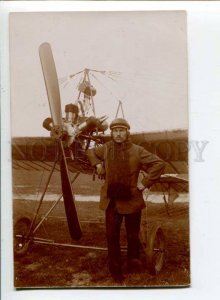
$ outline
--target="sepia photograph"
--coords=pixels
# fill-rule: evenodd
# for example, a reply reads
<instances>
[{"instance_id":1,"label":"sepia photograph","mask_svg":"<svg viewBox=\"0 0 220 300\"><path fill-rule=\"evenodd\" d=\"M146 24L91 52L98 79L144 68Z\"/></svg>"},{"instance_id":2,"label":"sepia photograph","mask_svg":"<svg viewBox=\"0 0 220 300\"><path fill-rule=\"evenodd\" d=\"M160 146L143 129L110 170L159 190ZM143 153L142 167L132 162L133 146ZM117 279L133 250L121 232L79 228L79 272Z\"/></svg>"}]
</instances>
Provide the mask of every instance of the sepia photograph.
<instances>
[{"instance_id":1,"label":"sepia photograph","mask_svg":"<svg viewBox=\"0 0 220 300\"><path fill-rule=\"evenodd\" d=\"M162 287L189 287L191 283L190 262L190 237L188 163L188 68L187 45L187 13L183 11L112 11L78 12L11 12L9 18L9 42L12 158L13 255L14 289L42 288L139 288Z\"/></svg>"}]
</instances>

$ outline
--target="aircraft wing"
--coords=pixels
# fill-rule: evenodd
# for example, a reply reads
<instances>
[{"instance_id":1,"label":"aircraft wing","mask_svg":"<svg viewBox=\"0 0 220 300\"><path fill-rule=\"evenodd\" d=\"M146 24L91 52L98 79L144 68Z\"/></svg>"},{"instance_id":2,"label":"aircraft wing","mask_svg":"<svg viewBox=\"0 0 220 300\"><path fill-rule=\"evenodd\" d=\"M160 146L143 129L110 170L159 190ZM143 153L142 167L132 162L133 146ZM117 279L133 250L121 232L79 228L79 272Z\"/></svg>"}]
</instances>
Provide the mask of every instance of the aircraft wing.
<instances>
[{"instance_id":1,"label":"aircraft wing","mask_svg":"<svg viewBox=\"0 0 220 300\"><path fill-rule=\"evenodd\" d=\"M160 179L154 185L151 190L154 191L160 191L162 192L169 191L172 193L177 193L175 194L184 193L188 193L188 174L165 174L160 177Z\"/></svg>"},{"instance_id":2,"label":"aircraft wing","mask_svg":"<svg viewBox=\"0 0 220 300\"><path fill-rule=\"evenodd\" d=\"M13 169L18 170L26 170L30 171L32 170L37 171L46 170L50 171L53 165L54 161L59 158L59 149L56 141L50 137L18 137L16 138L12 138L12 165ZM66 152L68 163L69 171L74 173L79 171L83 173L92 173L92 168L87 165L81 164L77 157L73 160L71 156L75 155L74 148L72 153ZM60 165L57 163L55 168L58 172L60 169ZM79 152L79 149L76 150Z\"/></svg>"},{"instance_id":3,"label":"aircraft wing","mask_svg":"<svg viewBox=\"0 0 220 300\"><path fill-rule=\"evenodd\" d=\"M188 193L188 140L186 131L174 131L170 132L142 133L131 134L131 141L142 146L149 151L157 155L166 162L165 173L151 188L151 192L157 192L166 193L168 196L168 203L173 203L181 193ZM56 141L50 137L20 137L18 138L12 138L12 165L14 170L33 170L37 171L44 170L50 171L55 160L58 159L58 147ZM78 172L90 174L93 174L93 169L89 164L85 164L85 160L80 159L81 155L77 151L80 149L73 149L72 158L70 154L66 153L67 157L69 171L73 173ZM103 136L103 143L109 140L110 136ZM60 165L59 162L56 166L56 170L60 172Z\"/></svg>"},{"instance_id":4,"label":"aircraft wing","mask_svg":"<svg viewBox=\"0 0 220 300\"><path fill-rule=\"evenodd\" d=\"M133 134L132 133L131 138L134 143L143 146L147 150L157 155L166 162L165 174L188 174L188 132L185 130L176 130L174 131L169 131L149 133L144 133L146 132Z\"/></svg>"},{"instance_id":5,"label":"aircraft wing","mask_svg":"<svg viewBox=\"0 0 220 300\"><path fill-rule=\"evenodd\" d=\"M165 174L188 174L188 142L187 131L182 130L170 131L148 133L144 132L131 134L131 141L142 146L149 151L157 155L166 162ZM50 137L14 137L12 140L12 164L14 169L35 170L50 169L53 163L58 157L58 146L55 140ZM81 153L79 147L76 149L72 148L72 153L66 153L69 162L68 165L71 172L75 172L78 171L86 173L92 173L92 168L80 161ZM107 135L103 137L103 141L105 142L111 138ZM59 164L57 164L57 169L59 169ZM174 178L169 179L174 181Z\"/></svg>"},{"instance_id":6,"label":"aircraft wing","mask_svg":"<svg viewBox=\"0 0 220 300\"><path fill-rule=\"evenodd\" d=\"M142 133L132 134L131 138L133 142L142 146L147 150L155 154L165 161L166 165L164 174L160 178L151 188L151 192L160 192L168 194L168 203L172 203L178 198L179 194L188 193L189 186L188 181L188 134L187 130L176 130L174 131L169 131L150 133Z\"/></svg>"}]
</instances>

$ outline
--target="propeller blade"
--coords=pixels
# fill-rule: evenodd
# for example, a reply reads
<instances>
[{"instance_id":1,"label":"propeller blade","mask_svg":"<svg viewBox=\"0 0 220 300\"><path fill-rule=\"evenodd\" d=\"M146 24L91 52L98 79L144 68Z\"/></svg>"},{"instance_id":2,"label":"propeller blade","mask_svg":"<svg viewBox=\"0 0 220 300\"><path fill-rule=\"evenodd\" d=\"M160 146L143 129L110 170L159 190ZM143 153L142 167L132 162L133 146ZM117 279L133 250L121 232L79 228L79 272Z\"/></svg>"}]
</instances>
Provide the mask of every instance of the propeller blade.
<instances>
[{"instance_id":1,"label":"propeller blade","mask_svg":"<svg viewBox=\"0 0 220 300\"><path fill-rule=\"evenodd\" d=\"M62 115L61 108L60 93L57 74L55 65L52 52L51 47L49 43L44 43L40 45L39 50L39 54L45 82L48 98L50 108L51 116L53 121L53 125L56 126L61 126L62 124Z\"/></svg>"},{"instance_id":2,"label":"propeller blade","mask_svg":"<svg viewBox=\"0 0 220 300\"><path fill-rule=\"evenodd\" d=\"M69 231L71 236L73 240L78 240L82 237L82 233L80 224L75 203L75 198L73 192L69 174L67 163L63 146L62 141L60 141L60 144L62 152L62 157L60 163L61 176L62 188L64 203L65 209L68 225Z\"/></svg>"}]
</instances>

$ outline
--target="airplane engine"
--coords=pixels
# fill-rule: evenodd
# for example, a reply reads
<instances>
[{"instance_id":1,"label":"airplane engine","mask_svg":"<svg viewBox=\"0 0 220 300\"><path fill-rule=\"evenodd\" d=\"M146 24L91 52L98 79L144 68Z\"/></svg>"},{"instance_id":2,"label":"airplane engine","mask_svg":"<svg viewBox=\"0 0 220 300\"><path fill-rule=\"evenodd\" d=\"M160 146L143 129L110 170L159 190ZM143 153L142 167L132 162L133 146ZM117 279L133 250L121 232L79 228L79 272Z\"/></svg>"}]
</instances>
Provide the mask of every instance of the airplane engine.
<instances>
[{"instance_id":1,"label":"airplane engine","mask_svg":"<svg viewBox=\"0 0 220 300\"><path fill-rule=\"evenodd\" d=\"M62 126L54 127L53 124L52 118L48 117L43 122L43 126L46 130L50 131L51 137L57 139L61 138L65 143L64 146L69 147L76 141L76 137L80 139L80 135L83 135L80 143L85 143L86 146L91 141L90 137L92 136L94 132L105 132L108 128L108 124L106 121L107 117L103 116L99 118L93 117L95 116L85 117L79 116L79 110L78 105L70 103L65 106L65 114L66 112L65 118L62 118ZM85 137L86 134L89 137Z\"/></svg>"}]
</instances>

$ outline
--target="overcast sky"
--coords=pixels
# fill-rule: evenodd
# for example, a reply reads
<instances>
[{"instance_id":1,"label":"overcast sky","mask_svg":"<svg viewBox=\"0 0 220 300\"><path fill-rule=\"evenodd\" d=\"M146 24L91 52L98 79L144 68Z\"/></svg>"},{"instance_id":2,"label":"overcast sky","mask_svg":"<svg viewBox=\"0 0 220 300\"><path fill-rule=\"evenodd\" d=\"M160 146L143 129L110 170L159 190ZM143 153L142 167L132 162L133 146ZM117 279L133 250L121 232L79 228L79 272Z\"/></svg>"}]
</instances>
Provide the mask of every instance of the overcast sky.
<instances>
[{"instance_id":1,"label":"overcast sky","mask_svg":"<svg viewBox=\"0 0 220 300\"><path fill-rule=\"evenodd\" d=\"M188 128L187 87L187 54L186 31L186 16L184 12L178 11L162 12L107 12L25 13L12 13L10 17L10 49L12 136L47 136L48 132L42 127L43 120L50 115L49 107L39 58L38 49L41 43L48 41L51 45L59 78L63 113L65 104L76 100L78 95L77 86L81 77L77 75L70 80L68 76L86 68L115 72L116 77L110 78L100 73L91 73L91 81L97 90L97 94L94 98L97 116L108 115L110 122L115 116L119 99L123 102L124 115L130 123L133 132L142 131L152 131L178 129L184 129Z\"/></svg>"}]
</instances>

